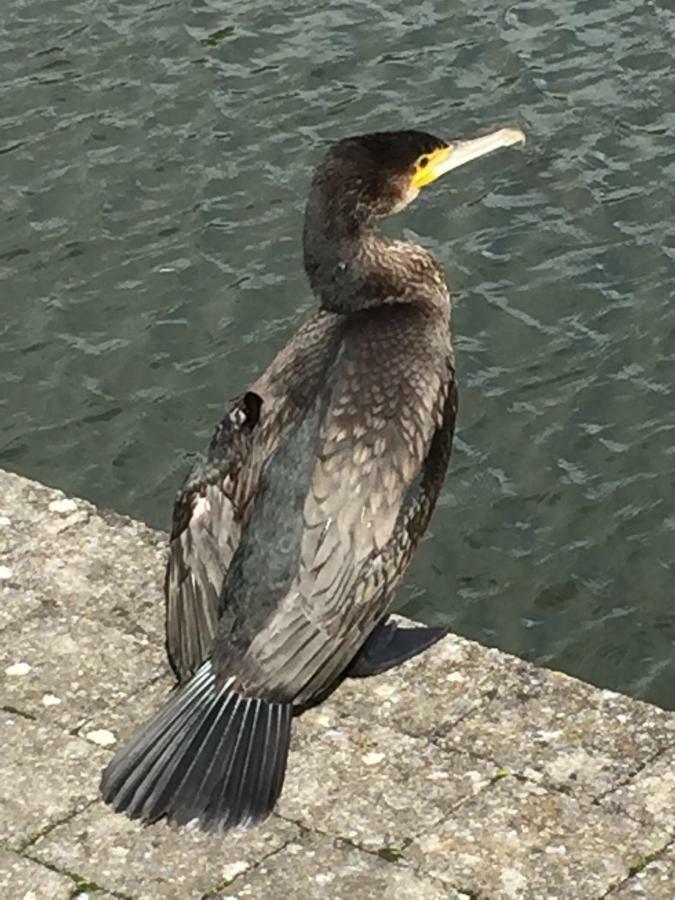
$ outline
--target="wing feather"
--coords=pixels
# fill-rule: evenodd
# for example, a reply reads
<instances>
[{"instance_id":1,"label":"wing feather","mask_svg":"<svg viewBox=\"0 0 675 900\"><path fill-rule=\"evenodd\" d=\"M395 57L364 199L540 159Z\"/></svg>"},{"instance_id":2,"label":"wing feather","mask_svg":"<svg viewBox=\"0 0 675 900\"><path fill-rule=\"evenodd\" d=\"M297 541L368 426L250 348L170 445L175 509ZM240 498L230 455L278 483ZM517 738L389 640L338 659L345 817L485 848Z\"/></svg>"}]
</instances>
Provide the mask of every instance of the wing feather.
<instances>
[{"instance_id":1,"label":"wing feather","mask_svg":"<svg viewBox=\"0 0 675 900\"><path fill-rule=\"evenodd\" d=\"M259 421L262 401L257 394L250 392L233 406L218 426L211 443L206 461L195 466L179 492L174 505L173 522L165 583L166 605L166 637L169 659L180 681L186 681L210 653L217 627L220 593L224 577L239 540L243 511L237 491L239 476L250 455L253 436Z\"/></svg>"}]
</instances>

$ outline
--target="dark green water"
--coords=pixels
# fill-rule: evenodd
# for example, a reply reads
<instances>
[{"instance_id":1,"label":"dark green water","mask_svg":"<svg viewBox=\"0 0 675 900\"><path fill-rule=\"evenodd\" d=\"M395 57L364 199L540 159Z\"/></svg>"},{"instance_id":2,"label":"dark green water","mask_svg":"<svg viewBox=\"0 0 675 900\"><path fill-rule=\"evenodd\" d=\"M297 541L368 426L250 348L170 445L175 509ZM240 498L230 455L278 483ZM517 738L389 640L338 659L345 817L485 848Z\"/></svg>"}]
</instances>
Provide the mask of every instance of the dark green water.
<instances>
[{"instance_id":1,"label":"dark green water","mask_svg":"<svg viewBox=\"0 0 675 900\"><path fill-rule=\"evenodd\" d=\"M449 476L433 525L399 597L407 612L591 681L675 708L675 476L675 188L675 13L670 3L615 0L450 3L428 2L269 3L5 0L0 11L0 464L166 528L172 496L193 453L203 448L226 400L252 380L312 305L298 258L302 210L310 172L326 141L350 132L415 125L448 136L469 136L502 124L519 123L530 136L526 150L504 151L441 181L387 228L422 241L443 261L455 296L454 331L462 385L459 430Z\"/></svg>"}]
</instances>

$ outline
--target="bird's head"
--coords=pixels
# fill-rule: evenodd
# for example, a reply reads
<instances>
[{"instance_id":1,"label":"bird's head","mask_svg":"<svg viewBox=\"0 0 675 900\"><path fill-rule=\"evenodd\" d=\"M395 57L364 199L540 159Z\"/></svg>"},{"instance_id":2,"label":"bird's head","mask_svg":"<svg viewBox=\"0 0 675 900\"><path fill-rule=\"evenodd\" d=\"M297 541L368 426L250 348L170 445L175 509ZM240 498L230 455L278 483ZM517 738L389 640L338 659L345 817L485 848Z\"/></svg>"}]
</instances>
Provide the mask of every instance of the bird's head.
<instances>
[{"instance_id":1,"label":"bird's head","mask_svg":"<svg viewBox=\"0 0 675 900\"><path fill-rule=\"evenodd\" d=\"M352 311L405 299L411 293L446 296L447 292L439 286L440 268L431 255L413 244L378 239L374 232L376 220L402 210L425 188L444 174L494 150L524 141L523 132L516 128L503 128L486 135L468 140L444 140L424 132L411 130L373 133L342 139L328 149L315 172L306 206L303 238L305 270L311 286L323 308L336 312Z\"/></svg>"},{"instance_id":2,"label":"bird's head","mask_svg":"<svg viewBox=\"0 0 675 900\"><path fill-rule=\"evenodd\" d=\"M317 169L313 187L320 195L328 219L339 216L346 224L357 225L398 212L416 198L420 191L446 173L497 149L524 141L523 132L517 128L503 128L486 135L468 140L445 140L421 131L411 130L372 133L343 139L331 146Z\"/></svg>"}]
</instances>

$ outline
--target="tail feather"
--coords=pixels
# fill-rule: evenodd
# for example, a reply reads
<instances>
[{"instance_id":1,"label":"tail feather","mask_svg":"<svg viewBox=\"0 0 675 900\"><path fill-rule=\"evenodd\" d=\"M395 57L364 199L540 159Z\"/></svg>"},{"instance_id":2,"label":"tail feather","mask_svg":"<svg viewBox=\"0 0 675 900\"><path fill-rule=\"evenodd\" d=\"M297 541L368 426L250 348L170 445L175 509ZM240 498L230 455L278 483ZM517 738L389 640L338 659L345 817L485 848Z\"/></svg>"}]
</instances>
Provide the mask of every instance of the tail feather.
<instances>
[{"instance_id":1,"label":"tail feather","mask_svg":"<svg viewBox=\"0 0 675 900\"><path fill-rule=\"evenodd\" d=\"M285 720L286 712L293 712L279 707L274 712L275 737L271 745L274 749L273 765L269 767L269 801L273 804L277 801L270 798L277 798L281 792L284 778L289 741L283 742L287 727L290 733L290 727Z\"/></svg>"},{"instance_id":2,"label":"tail feather","mask_svg":"<svg viewBox=\"0 0 675 900\"><path fill-rule=\"evenodd\" d=\"M212 699L207 709L197 710L190 719L188 727L182 733L176 734L172 740L162 742L159 756L155 757L150 769L145 773L143 781L137 790L135 797L140 806L140 817L149 821L155 821L173 811L170 817L176 824L184 824L195 817L192 804L187 803L187 811L185 800L192 800L186 787L190 774L212 760L206 755L208 738L220 716L236 699L236 695L230 693L220 705Z\"/></svg>"},{"instance_id":3,"label":"tail feather","mask_svg":"<svg viewBox=\"0 0 675 900\"><path fill-rule=\"evenodd\" d=\"M242 712L242 707L236 694L231 694L230 703L222 707L204 744L203 753L205 758L210 760L207 766L201 771L193 770L190 780L185 786L184 791L189 794L193 793L195 805L207 810L213 798L213 781L217 776L217 768L223 756L223 745L231 742L241 726Z\"/></svg>"},{"instance_id":4,"label":"tail feather","mask_svg":"<svg viewBox=\"0 0 675 900\"><path fill-rule=\"evenodd\" d=\"M250 766L253 754L254 746L261 741L257 729L261 716L261 704L250 704L245 713L245 727L240 730L242 738L237 747L238 752L234 755L231 774L229 779L234 786L233 808L241 809L243 814L248 818L256 799L251 793L251 781L258 788L257 779L253 780Z\"/></svg>"},{"instance_id":5,"label":"tail feather","mask_svg":"<svg viewBox=\"0 0 675 900\"><path fill-rule=\"evenodd\" d=\"M190 726L198 714L202 704L208 697L210 682L201 672L184 690L174 695L168 704L118 752L103 774L102 786L105 800L107 792L114 800L106 800L119 810L128 810L131 817L140 817L144 801L155 784L159 773L173 770L180 757L175 751L175 743L190 732Z\"/></svg>"},{"instance_id":6,"label":"tail feather","mask_svg":"<svg viewBox=\"0 0 675 900\"><path fill-rule=\"evenodd\" d=\"M172 696L166 705L115 756L104 772L101 784L103 799L116 810L149 823L165 818L176 824L184 824L196 818L202 828L209 830L256 824L268 816L281 793L287 760L292 714L292 705L241 696L233 690L230 681L217 688L211 663L208 659L185 687Z\"/></svg>"}]
</instances>

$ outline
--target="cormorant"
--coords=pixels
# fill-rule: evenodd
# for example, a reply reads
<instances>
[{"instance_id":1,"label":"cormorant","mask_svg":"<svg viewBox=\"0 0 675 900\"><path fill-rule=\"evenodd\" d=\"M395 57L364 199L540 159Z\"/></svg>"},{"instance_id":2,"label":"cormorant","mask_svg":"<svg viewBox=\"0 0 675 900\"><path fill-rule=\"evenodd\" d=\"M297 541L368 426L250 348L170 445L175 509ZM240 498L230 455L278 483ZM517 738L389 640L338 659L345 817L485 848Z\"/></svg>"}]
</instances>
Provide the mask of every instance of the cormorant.
<instances>
[{"instance_id":1,"label":"cormorant","mask_svg":"<svg viewBox=\"0 0 675 900\"><path fill-rule=\"evenodd\" d=\"M421 246L377 235L376 220L402 209L440 175L489 152L525 140L520 129L506 128L473 140L448 142L418 131L381 132L346 138L331 146L314 174L305 213L304 266L319 307L216 428L206 462L193 470L176 499L166 580L168 655L182 686L114 757L102 776L102 795L114 809L149 823L164 818L181 825L195 819L203 830L252 825L267 817L278 799L284 779L293 715L322 700L347 676L379 673L420 652L446 632L438 628L399 628L386 618L393 594L429 521L448 463L458 402L449 323L449 296L441 265Z\"/></svg>"}]
</instances>

